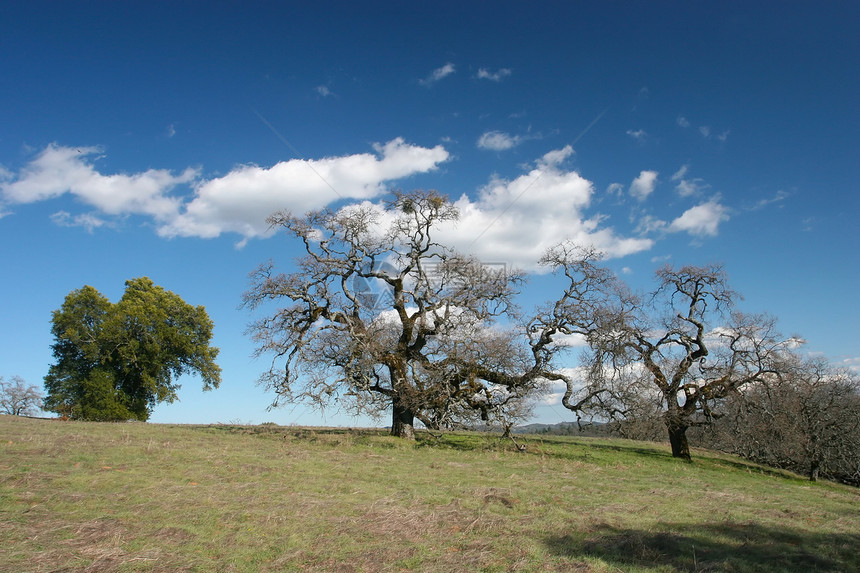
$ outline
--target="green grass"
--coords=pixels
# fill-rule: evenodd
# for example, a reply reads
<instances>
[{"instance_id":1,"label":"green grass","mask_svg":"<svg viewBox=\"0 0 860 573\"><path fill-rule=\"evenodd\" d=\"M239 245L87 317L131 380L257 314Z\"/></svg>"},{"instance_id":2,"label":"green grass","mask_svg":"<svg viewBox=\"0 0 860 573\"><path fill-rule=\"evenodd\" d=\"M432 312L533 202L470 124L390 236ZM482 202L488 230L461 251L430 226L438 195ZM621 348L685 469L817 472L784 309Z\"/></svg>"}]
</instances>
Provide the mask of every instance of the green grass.
<instances>
[{"instance_id":1,"label":"green grass","mask_svg":"<svg viewBox=\"0 0 860 573\"><path fill-rule=\"evenodd\" d=\"M511 443L483 434L420 435L416 443L404 442L374 431L304 429L269 426L182 426L61 422L0 416L0 571L172 571L597 571L860 571L860 491L831 483L809 483L793 475L759 467L730 456L696 451L694 464L674 461L664 445L616 440L559 437L526 439L526 453L517 452Z\"/></svg>"}]
</instances>

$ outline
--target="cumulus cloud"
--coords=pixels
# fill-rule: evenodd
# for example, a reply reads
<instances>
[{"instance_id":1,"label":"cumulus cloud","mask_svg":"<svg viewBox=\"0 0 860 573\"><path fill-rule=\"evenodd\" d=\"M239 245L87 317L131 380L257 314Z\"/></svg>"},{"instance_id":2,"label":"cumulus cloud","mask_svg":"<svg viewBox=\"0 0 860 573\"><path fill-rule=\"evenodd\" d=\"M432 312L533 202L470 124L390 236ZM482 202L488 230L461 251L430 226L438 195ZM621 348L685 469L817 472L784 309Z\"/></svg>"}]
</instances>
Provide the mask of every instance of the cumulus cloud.
<instances>
[{"instance_id":1,"label":"cumulus cloud","mask_svg":"<svg viewBox=\"0 0 860 573\"><path fill-rule=\"evenodd\" d=\"M498 82L512 74L511 70L507 68L501 68L497 71L493 72L485 68L480 68L477 74L477 78L482 79Z\"/></svg>"},{"instance_id":2,"label":"cumulus cloud","mask_svg":"<svg viewBox=\"0 0 860 573\"><path fill-rule=\"evenodd\" d=\"M432 71L426 78L419 80L420 85L431 86L444 78L455 73L455 65L449 62L444 65L443 66Z\"/></svg>"},{"instance_id":3,"label":"cumulus cloud","mask_svg":"<svg viewBox=\"0 0 860 573\"><path fill-rule=\"evenodd\" d=\"M409 144L400 137L383 145L375 145L376 154L367 153L313 160L288 160L267 168L251 165L237 167L225 176L201 182L196 186L194 198L173 221L159 228L159 234L166 236L186 236L215 237L225 232L235 232L247 238L262 236L268 232L265 218L276 210L288 210L298 213L318 209L340 199L360 200L374 198L386 191L385 182L404 178L414 174L431 171L449 158L449 153L441 146L426 148Z\"/></svg>"},{"instance_id":4,"label":"cumulus cloud","mask_svg":"<svg viewBox=\"0 0 860 573\"><path fill-rule=\"evenodd\" d=\"M205 179L193 168L177 174L164 170L151 170L134 174L103 174L94 166L101 149L49 146L15 174L7 170L0 172L1 206L43 201L69 194L95 209L82 215L60 210L51 217L56 225L84 227L88 232L112 224L111 218L137 214L151 217L160 236L216 237L225 233L238 233L242 243L253 238L269 236L265 218L277 209L301 213L345 200L352 206L359 202L372 202L386 218L380 196L388 191L387 182L431 171L450 158L443 146L428 148L410 144L399 138L374 147L373 152L316 159L284 161L269 167L242 165L217 178ZM437 240L488 262L496 262L536 271L536 262L547 248L567 239L583 245L591 245L615 258L652 248L653 240L625 237L615 232L602 214L590 211L595 186L564 164L575 152L570 145L547 152L516 178L492 177L474 194L453 199L461 215L459 221L440 227ZM673 223L678 229L696 229L692 213ZM184 194L171 195L173 188L184 185Z\"/></svg>"},{"instance_id":5,"label":"cumulus cloud","mask_svg":"<svg viewBox=\"0 0 860 573\"><path fill-rule=\"evenodd\" d=\"M645 200L654 190L656 186L658 173L657 171L642 170L639 176L634 179L630 186L630 194L640 202Z\"/></svg>"},{"instance_id":6,"label":"cumulus cloud","mask_svg":"<svg viewBox=\"0 0 860 573\"><path fill-rule=\"evenodd\" d=\"M21 204L47 200L70 194L83 203L97 209L98 214L74 215L61 210L51 218L58 225L84 227L91 231L104 224L104 216L146 215L153 218L161 236L180 236L215 237L226 232L236 232L246 239L267 234L266 217L276 210L285 209L299 213L323 207L336 200L373 198L386 191L386 182L433 170L450 156L443 147L426 148L409 144L399 138L374 147L375 152L310 160L288 160L267 168L253 165L238 166L224 176L208 180L201 179L199 170L189 168L179 174L153 169L133 174L104 174L98 171L94 163L103 151L97 147L65 147L51 144L16 174L8 173L0 178L0 193L3 205ZM194 190L190 201L169 193L180 184Z\"/></svg>"},{"instance_id":7,"label":"cumulus cloud","mask_svg":"<svg viewBox=\"0 0 860 573\"><path fill-rule=\"evenodd\" d=\"M455 202L461 214L459 222L442 228L442 242L475 255L485 261L502 262L530 270L535 270L536 262L547 248L567 239L605 251L609 257L618 257L649 249L654 243L649 239L619 237L611 227L602 226L604 219L600 214L588 215L586 211L590 205L594 189L593 184L576 172L563 169L562 164L574 151L569 145L561 149L550 151L537 161L531 170L511 180L494 177L480 190L476 200L464 195Z\"/></svg>"},{"instance_id":8,"label":"cumulus cloud","mask_svg":"<svg viewBox=\"0 0 860 573\"><path fill-rule=\"evenodd\" d=\"M678 117L676 121L677 125L678 125L683 128L687 128L691 125L689 121L686 117L682 116L678 116Z\"/></svg>"},{"instance_id":9,"label":"cumulus cloud","mask_svg":"<svg viewBox=\"0 0 860 573\"><path fill-rule=\"evenodd\" d=\"M519 136L515 136L499 131L491 131L485 133L480 136L477 142L477 146L482 149L497 151L502 151L513 148L521 143L523 138Z\"/></svg>"},{"instance_id":10,"label":"cumulus cloud","mask_svg":"<svg viewBox=\"0 0 860 573\"><path fill-rule=\"evenodd\" d=\"M13 204L31 203L58 197L67 193L109 215L139 214L152 216L158 221L168 220L176 214L181 200L170 196L169 192L178 185L192 183L199 175L198 170L190 168L177 175L167 170L152 169L136 174L117 174L105 175L97 171L89 157L101 155L101 149L97 147L72 148L51 144L19 172L17 177L4 181L0 186L4 201Z\"/></svg>"},{"instance_id":11,"label":"cumulus cloud","mask_svg":"<svg viewBox=\"0 0 860 573\"><path fill-rule=\"evenodd\" d=\"M685 231L694 236L716 236L718 233L718 227L720 223L729 220L728 209L719 203L717 198L696 206L689 209L671 223L667 229L671 232L678 232Z\"/></svg>"},{"instance_id":12,"label":"cumulus cloud","mask_svg":"<svg viewBox=\"0 0 860 573\"><path fill-rule=\"evenodd\" d=\"M620 236L612 228L603 225L605 219L601 214L587 214L594 191L593 184L578 173L564 168L563 164L574 152L570 145L544 154L526 173L512 179L493 177L479 190L476 198L465 194L453 201L460 214L459 220L441 224L434 236L440 243L475 256L487 264L495 263L529 271L542 271L536 264L547 249L566 239L604 251L610 257L619 257L649 249L653 244L653 240ZM384 228L394 215L385 211L381 203L376 203L375 208Z\"/></svg>"}]
</instances>

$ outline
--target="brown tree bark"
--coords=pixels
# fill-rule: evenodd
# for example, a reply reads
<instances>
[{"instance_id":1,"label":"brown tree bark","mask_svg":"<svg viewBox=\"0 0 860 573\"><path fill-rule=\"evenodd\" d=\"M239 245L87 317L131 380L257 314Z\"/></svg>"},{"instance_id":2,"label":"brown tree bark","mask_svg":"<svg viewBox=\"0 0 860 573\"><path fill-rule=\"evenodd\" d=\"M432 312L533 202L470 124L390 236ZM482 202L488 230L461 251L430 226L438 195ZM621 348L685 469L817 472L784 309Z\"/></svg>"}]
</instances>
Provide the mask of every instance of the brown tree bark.
<instances>
[{"instance_id":1,"label":"brown tree bark","mask_svg":"<svg viewBox=\"0 0 860 573\"><path fill-rule=\"evenodd\" d=\"M414 423L415 414L413 410L401 404L395 399L392 409L392 420L391 435L394 436L411 440L415 440Z\"/></svg>"},{"instance_id":2,"label":"brown tree bark","mask_svg":"<svg viewBox=\"0 0 860 573\"><path fill-rule=\"evenodd\" d=\"M688 425L683 422L679 413L670 411L666 413L665 420L673 457L690 461L691 457L688 440L686 434Z\"/></svg>"}]
</instances>

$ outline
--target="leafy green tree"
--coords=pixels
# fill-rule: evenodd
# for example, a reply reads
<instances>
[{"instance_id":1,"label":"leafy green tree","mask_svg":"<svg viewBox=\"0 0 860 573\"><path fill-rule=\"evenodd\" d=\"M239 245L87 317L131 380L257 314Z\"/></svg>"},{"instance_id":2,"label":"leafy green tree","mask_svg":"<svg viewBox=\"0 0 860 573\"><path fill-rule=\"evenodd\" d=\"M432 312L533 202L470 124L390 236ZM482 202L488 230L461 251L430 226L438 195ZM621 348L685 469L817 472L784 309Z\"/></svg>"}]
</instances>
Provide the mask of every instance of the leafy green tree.
<instances>
[{"instance_id":1,"label":"leafy green tree","mask_svg":"<svg viewBox=\"0 0 860 573\"><path fill-rule=\"evenodd\" d=\"M213 325L203 306L190 306L177 295L154 284L148 277L126 280L126 291L115 305L90 285L72 291L59 309L53 312L52 330L55 340L52 348L55 361L45 379L46 392L45 409L75 419L100 420L147 420L155 404L175 401L179 387L175 380L187 373L196 373L202 378L204 391L217 388L220 382L220 370L215 361L219 349L209 346Z\"/></svg>"}]
</instances>

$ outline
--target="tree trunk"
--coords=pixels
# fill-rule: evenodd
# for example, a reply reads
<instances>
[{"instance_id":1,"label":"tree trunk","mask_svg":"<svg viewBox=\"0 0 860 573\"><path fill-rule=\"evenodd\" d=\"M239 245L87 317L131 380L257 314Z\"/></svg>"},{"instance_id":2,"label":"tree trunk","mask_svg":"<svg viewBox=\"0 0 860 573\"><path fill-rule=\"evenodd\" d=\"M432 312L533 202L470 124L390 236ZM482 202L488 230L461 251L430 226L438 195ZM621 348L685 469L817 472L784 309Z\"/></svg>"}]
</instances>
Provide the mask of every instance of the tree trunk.
<instances>
[{"instance_id":1,"label":"tree trunk","mask_svg":"<svg viewBox=\"0 0 860 573\"><path fill-rule=\"evenodd\" d=\"M689 426L683 422L679 413L670 411L666 413L665 420L673 457L683 459L690 461L691 457L686 432Z\"/></svg>"},{"instance_id":2,"label":"tree trunk","mask_svg":"<svg viewBox=\"0 0 860 573\"><path fill-rule=\"evenodd\" d=\"M817 460L813 460L810 464L809 476L809 480L814 482L818 480L820 472L820 462Z\"/></svg>"},{"instance_id":3,"label":"tree trunk","mask_svg":"<svg viewBox=\"0 0 860 573\"><path fill-rule=\"evenodd\" d=\"M396 400L393 403L393 409L391 435L410 440L415 440L414 425L414 412L409 408L404 406Z\"/></svg>"}]
</instances>

